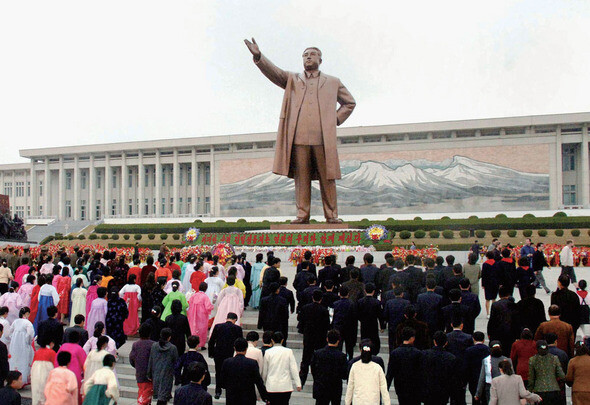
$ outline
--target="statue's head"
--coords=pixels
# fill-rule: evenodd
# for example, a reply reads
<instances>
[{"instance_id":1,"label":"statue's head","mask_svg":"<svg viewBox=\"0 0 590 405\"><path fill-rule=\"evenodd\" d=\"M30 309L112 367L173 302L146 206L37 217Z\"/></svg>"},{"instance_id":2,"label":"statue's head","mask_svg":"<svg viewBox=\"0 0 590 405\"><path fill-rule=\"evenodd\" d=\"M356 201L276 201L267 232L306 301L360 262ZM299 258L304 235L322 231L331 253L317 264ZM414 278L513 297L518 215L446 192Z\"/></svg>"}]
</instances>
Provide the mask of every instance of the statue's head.
<instances>
[{"instance_id":1,"label":"statue's head","mask_svg":"<svg viewBox=\"0 0 590 405\"><path fill-rule=\"evenodd\" d=\"M322 62L322 53L320 49L316 47L310 47L306 48L302 56L304 68L308 71L313 70L317 70Z\"/></svg>"}]
</instances>

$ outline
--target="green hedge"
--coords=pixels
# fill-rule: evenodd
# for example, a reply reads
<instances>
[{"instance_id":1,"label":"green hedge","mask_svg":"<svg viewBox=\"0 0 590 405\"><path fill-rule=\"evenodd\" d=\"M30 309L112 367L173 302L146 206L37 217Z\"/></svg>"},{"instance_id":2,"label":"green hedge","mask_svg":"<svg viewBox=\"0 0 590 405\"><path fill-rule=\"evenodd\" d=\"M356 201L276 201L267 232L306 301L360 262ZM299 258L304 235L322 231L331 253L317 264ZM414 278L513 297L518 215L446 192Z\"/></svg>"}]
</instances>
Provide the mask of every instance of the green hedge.
<instances>
[{"instance_id":1,"label":"green hedge","mask_svg":"<svg viewBox=\"0 0 590 405\"><path fill-rule=\"evenodd\" d=\"M181 236L180 234L173 234L172 236L174 240L180 240Z\"/></svg>"},{"instance_id":2,"label":"green hedge","mask_svg":"<svg viewBox=\"0 0 590 405\"><path fill-rule=\"evenodd\" d=\"M544 229L541 229L537 231L537 234L541 237L546 237L548 235L548 231Z\"/></svg>"},{"instance_id":3,"label":"green hedge","mask_svg":"<svg viewBox=\"0 0 590 405\"><path fill-rule=\"evenodd\" d=\"M459 231L459 234L461 238L466 238L470 237L470 231L465 229Z\"/></svg>"},{"instance_id":4,"label":"green hedge","mask_svg":"<svg viewBox=\"0 0 590 405\"><path fill-rule=\"evenodd\" d=\"M54 240L56 238L52 235L50 235L46 237L40 242L40 245L43 245L48 243Z\"/></svg>"},{"instance_id":5,"label":"green hedge","mask_svg":"<svg viewBox=\"0 0 590 405\"><path fill-rule=\"evenodd\" d=\"M476 230L475 233L476 237L480 238L484 238L486 235L486 231L482 230Z\"/></svg>"},{"instance_id":6,"label":"green hedge","mask_svg":"<svg viewBox=\"0 0 590 405\"><path fill-rule=\"evenodd\" d=\"M501 236L501 231L496 229L491 231L491 236L495 238L499 238L497 237Z\"/></svg>"},{"instance_id":7,"label":"green hedge","mask_svg":"<svg viewBox=\"0 0 590 405\"><path fill-rule=\"evenodd\" d=\"M123 234L123 239L128 240L130 239L130 235L129 234L125 234L124 236Z\"/></svg>"},{"instance_id":8,"label":"green hedge","mask_svg":"<svg viewBox=\"0 0 590 405\"><path fill-rule=\"evenodd\" d=\"M522 218L505 218L501 213L499 218L484 218L452 219L445 217L435 220L395 220L389 219L385 221L349 221L350 226L364 228L372 223L384 225L388 230L398 232L405 230L412 232L419 230L426 230L449 229L453 230L470 229L492 230L499 229L572 229L587 228L590 217L568 217L557 214L553 217L536 218L527 216ZM110 224L101 224L96 227L95 232L112 234L117 233L126 233L153 234L167 233L171 234L178 233L184 233L189 227L198 227L202 233L217 233L238 232L246 230L270 229L270 222L264 221L262 222L224 222L206 223L202 222L171 224L120 224L116 225Z\"/></svg>"},{"instance_id":9,"label":"green hedge","mask_svg":"<svg viewBox=\"0 0 590 405\"><path fill-rule=\"evenodd\" d=\"M561 229L556 229L554 233L555 233L556 236L561 237L564 235L564 231Z\"/></svg>"},{"instance_id":10,"label":"green hedge","mask_svg":"<svg viewBox=\"0 0 590 405\"><path fill-rule=\"evenodd\" d=\"M160 233L160 237L162 240L166 240L168 238L168 234L164 233L162 233L161 235Z\"/></svg>"},{"instance_id":11,"label":"green hedge","mask_svg":"<svg viewBox=\"0 0 590 405\"><path fill-rule=\"evenodd\" d=\"M140 234L135 234L134 236L134 240L140 240L142 239L142 235Z\"/></svg>"},{"instance_id":12,"label":"green hedge","mask_svg":"<svg viewBox=\"0 0 590 405\"><path fill-rule=\"evenodd\" d=\"M516 237L517 235L517 231L512 229L507 231L507 235L512 238Z\"/></svg>"},{"instance_id":13,"label":"green hedge","mask_svg":"<svg viewBox=\"0 0 590 405\"><path fill-rule=\"evenodd\" d=\"M532 230L528 229L527 230L523 230L523 236L528 238L532 236L533 232Z\"/></svg>"},{"instance_id":14,"label":"green hedge","mask_svg":"<svg viewBox=\"0 0 590 405\"><path fill-rule=\"evenodd\" d=\"M85 240L86 238L84 234L80 234L79 236L78 234L78 239L81 240Z\"/></svg>"},{"instance_id":15,"label":"green hedge","mask_svg":"<svg viewBox=\"0 0 590 405\"><path fill-rule=\"evenodd\" d=\"M421 239L425 237L426 236L426 232L423 230L418 230L414 232L414 237L418 239Z\"/></svg>"},{"instance_id":16,"label":"green hedge","mask_svg":"<svg viewBox=\"0 0 590 405\"><path fill-rule=\"evenodd\" d=\"M445 230L442 232L443 238L448 239L453 239L454 237L454 232L451 230Z\"/></svg>"},{"instance_id":17,"label":"green hedge","mask_svg":"<svg viewBox=\"0 0 590 405\"><path fill-rule=\"evenodd\" d=\"M429 237L432 238L439 238L440 236L440 232L437 230L430 230L429 233Z\"/></svg>"},{"instance_id":18,"label":"green hedge","mask_svg":"<svg viewBox=\"0 0 590 405\"><path fill-rule=\"evenodd\" d=\"M402 239L409 239L412 235L410 231L404 230L399 233L399 237Z\"/></svg>"},{"instance_id":19,"label":"green hedge","mask_svg":"<svg viewBox=\"0 0 590 405\"><path fill-rule=\"evenodd\" d=\"M90 234L88 239L90 240L94 240L98 239L98 235L95 233L91 233L93 234Z\"/></svg>"},{"instance_id":20,"label":"green hedge","mask_svg":"<svg viewBox=\"0 0 590 405\"><path fill-rule=\"evenodd\" d=\"M105 234L103 234L102 236L101 234L101 239L104 240L110 239L109 238L109 236Z\"/></svg>"},{"instance_id":21,"label":"green hedge","mask_svg":"<svg viewBox=\"0 0 590 405\"><path fill-rule=\"evenodd\" d=\"M111 238L113 240L118 240L119 238L119 234L113 234Z\"/></svg>"},{"instance_id":22,"label":"green hedge","mask_svg":"<svg viewBox=\"0 0 590 405\"><path fill-rule=\"evenodd\" d=\"M155 238L155 234L151 233L149 234L148 235L148 239L150 240L154 240Z\"/></svg>"}]
</instances>

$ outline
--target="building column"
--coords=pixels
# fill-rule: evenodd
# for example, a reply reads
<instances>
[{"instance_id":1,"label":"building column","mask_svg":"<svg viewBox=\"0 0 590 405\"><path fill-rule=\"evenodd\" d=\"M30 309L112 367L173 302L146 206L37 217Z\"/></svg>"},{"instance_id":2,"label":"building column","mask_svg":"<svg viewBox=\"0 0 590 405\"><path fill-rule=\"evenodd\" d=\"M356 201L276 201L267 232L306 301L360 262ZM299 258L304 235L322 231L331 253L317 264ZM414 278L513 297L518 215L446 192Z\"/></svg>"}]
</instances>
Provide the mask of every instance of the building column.
<instances>
[{"instance_id":1,"label":"building column","mask_svg":"<svg viewBox=\"0 0 590 405\"><path fill-rule=\"evenodd\" d=\"M162 172L161 155L159 150L156 151L155 174L155 188L156 210L155 215L158 217L162 215L161 204L161 199L162 177Z\"/></svg>"},{"instance_id":2,"label":"building column","mask_svg":"<svg viewBox=\"0 0 590 405\"><path fill-rule=\"evenodd\" d=\"M191 211L191 215L196 216L198 211L197 202L197 194L198 172L197 174L198 169L198 165L196 162L196 150L193 146L191 153Z\"/></svg>"},{"instance_id":3,"label":"building column","mask_svg":"<svg viewBox=\"0 0 590 405\"><path fill-rule=\"evenodd\" d=\"M145 177L145 170L143 160L143 151L140 150L138 154L138 163L137 167L138 173L137 198L138 202L137 207L138 212L137 213L138 216L145 216L144 208L145 204L144 199Z\"/></svg>"},{"instance_id":4,"label":"building column","mask_svg":"<svg viewBox=\"0 0 590 405\"><path fill-rule=\"evenodd\" d=\"M121 160L121 178L120 182L121 188L120 192L121 204L119 204L120 208L120 213L122 217L129 216L128 209L128 192L127 194L128 188L128 169L126 157L126 153L122 153ZM133 213L133 207L132 210Z\"/></svg>"},{"instance_id":5,"label":"building column","mask_svg":"<svg viewBox=\"0 0 590 405\"><path fill-rule=\"evenodd\" d=\"M37 173L34 161L31 161L30 175L31 183L30 189L31 195L30 200L31 212L31 216L39 216L39 200L37 182L38 184Z\"/></svg>"},{"instance_id":6,"label":"building column","mask_svg":"<svg viewBox=\"0 0 590 405\"><path fill-rule=\"evenodd\" d=\"M562 165L563 161L562 155L563 155L562 147L561 128L558 124L556 131L556 161L555 163L557 175L556 178L556 187L557 205L556 209L563 205L563 169Z\"/></svg>"},{"instance_id":7,"label":"building column","mask_svg":"<svg viewBox=\"0 0 590 405\"><path fill-rule=\"evenodd\" d=\"M110 209L111 203L111 175L110 156L109 154L105 154L104 186L105 190L104 196L103 211L103 218L111 215Z\"/></svg>"},{"instance_id":8,"label":"building column","mask_svg":"<svg viewBox=\"0 0 590 405\"><path fill-rule=\"evenodd\" d=\"M65 220L65 177L64 160L63 156L60 156L59 159L58 185L58 211L57 209L58 215L58 220Z\"/></svg>"},{"instance_id":9,"label":"building column","mask_svg":"<svg viewBox=\"0 0 590 405\"><path fill-rule=\"evenodd\" d=\"M173 202L172 213L175 217L179 215L179 194L180 172L180 165L178 161L178 150L174 148L173 155Z\"/></svg>"},{"instance_id":10,"label":"building column","mask_svg":"<svg viewBox=\"0 0 590 405\"><path fill-rule=\"evenodd\" d=\"M584 208L590 208L590 177L589 154L589 148L588 127L586 123L582 129L581 156L581 173L582 177L581 192L581 197L580 201Z\"/></svg>"},{"instance_id":11,"label":"building column","mask_svg":"<svg viewBox=\"0 0 590 405\"><path fill-rule=\"evenodd\" d=\"M94 155L90 155L89 161L88 182L88 188L89 192L88 195L87 218L92 221L96 220L95 193L95 181L96 171L94 167Z\"/></svg>"},{"instance_id":12,"label":"building column","mask_svg":"<svg viewBox=\"0 0 590 405\"><path fill-rule=\"evenodd\" d=\"M74 195L72 207L73 213L72 217L75 221L80 219L80 185L81 187L80 180L79 157L75 155L74 160L73 185Z\"/></svg>"},{"instance_id":13,"label":"building column","mask_svg":"<svg viewBox=\"0 0 590 405\"><path fill-rule=\"evenodd\" d=\"M212 147L210 154L210 182L209 186L210 206L210 212L211 216L218 216L219 212L219 202L217 196L217 186L216 165L214 152Z\"/></svg>"},{"instance_id":14,"label":"building column","mask_svg":"<svg viewBox=\"0 0 590 405\"><path fill-rule=\"evenodd\" d=\"M45 159L44 181L43 190L44 205L43 210L43 214L46 218L51 216L51 199L50 195L51 191L51 173L49 163L49 159L47 156Z\"/></svg>"}]
</instances>

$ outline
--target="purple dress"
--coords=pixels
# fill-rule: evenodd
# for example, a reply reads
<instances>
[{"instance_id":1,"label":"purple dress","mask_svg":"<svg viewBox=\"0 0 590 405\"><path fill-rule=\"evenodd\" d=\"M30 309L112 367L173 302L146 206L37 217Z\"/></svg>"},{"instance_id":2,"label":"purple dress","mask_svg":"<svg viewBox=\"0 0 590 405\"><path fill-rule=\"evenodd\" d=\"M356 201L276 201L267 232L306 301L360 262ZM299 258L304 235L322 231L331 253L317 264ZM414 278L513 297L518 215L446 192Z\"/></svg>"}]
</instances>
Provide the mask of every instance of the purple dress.
<instances>
[{"instance_id":1,"label":"purple dress","mask_svg":"<svg viewBox=\"0 0 590 405\"><path fill-rule=\"evenodd\" d=\"M108 304L106 300L102 298L98 298L93 301L90 309L85 327L90 333L94 332L94 327L97 322L102 322L106 325L106 320L107 308Z\"/></svg>"}]
</instances>

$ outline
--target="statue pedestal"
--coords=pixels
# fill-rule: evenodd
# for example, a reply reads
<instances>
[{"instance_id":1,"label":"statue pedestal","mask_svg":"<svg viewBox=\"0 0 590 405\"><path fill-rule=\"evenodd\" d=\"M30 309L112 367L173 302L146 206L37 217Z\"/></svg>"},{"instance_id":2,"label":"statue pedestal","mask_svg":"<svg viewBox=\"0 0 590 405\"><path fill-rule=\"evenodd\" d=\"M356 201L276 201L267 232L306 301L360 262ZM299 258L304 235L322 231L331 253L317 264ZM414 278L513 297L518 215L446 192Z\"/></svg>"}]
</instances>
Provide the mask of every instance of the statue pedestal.
<instances>
[{"instance_id":1,"label":"statue pedestal","mask_svg":"<svg viewBox=\"0 0 590 405\"><path fill-rule=\"evenodd\" d=\"M274 224L270 225L270 230L275 231L310 231L333 230L346 230L350 229L349 224L345 223L338 224L322 223L313 223L311 224Z\"/></svg>"}]
</instances>

